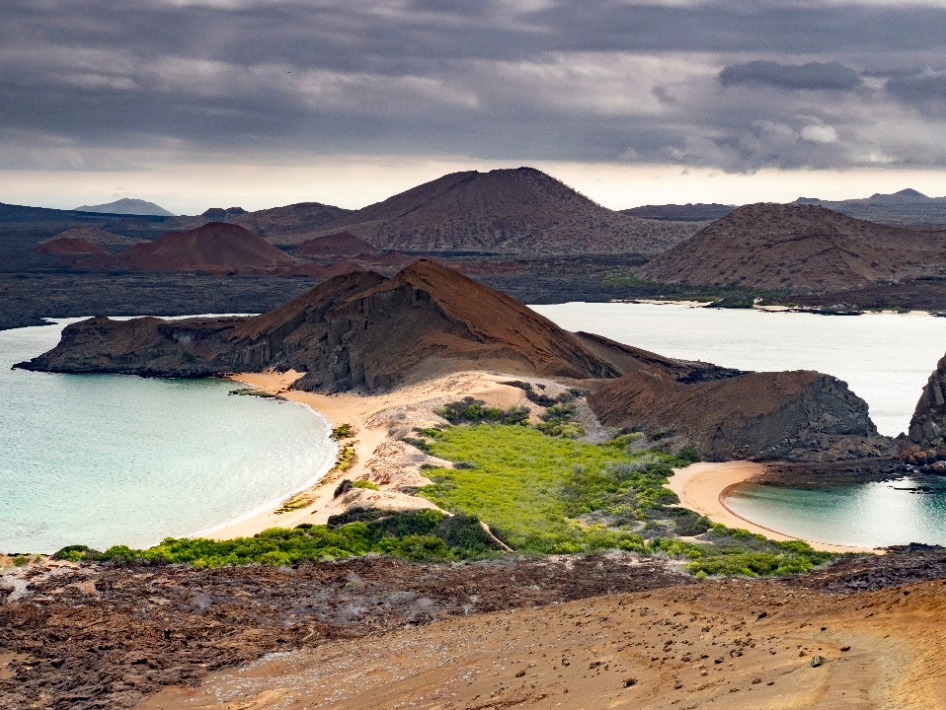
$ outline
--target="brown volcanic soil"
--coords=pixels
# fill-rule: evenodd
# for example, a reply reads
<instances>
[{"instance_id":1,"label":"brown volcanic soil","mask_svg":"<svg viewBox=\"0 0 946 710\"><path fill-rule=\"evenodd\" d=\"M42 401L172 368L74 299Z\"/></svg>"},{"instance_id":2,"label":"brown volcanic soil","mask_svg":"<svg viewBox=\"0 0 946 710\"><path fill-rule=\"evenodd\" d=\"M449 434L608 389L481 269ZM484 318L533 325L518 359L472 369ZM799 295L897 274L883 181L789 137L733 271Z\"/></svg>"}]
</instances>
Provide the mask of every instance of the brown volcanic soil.
<instances>
[{"instance_id":1,"label":"brown volcanic soil","mask_svg":"<svg viewBox=\"0 0 946 710\"><path fill-rule=\"evenodd\" d=\"M479 564L417 565L377 558L358 559L332 564L305 564L294 568L248 567L201 571L186 567L87 567L40 574L30 581L26 596L4 602L5 592L0 593L0 706L12 708L43 707L70 709L127 707L161 686L194 681L211 670L251 661L268 652L317 647L330 638L356 638L443 617L548 604L620 591L643 590L692 582L658 561L616 556L606 558L510 559Z\"/></svg>"},{"instance_id":2,"label":"brown volcanic soil","mask_svg":"<svg viewBox=\"0 0 946 710\"><path fill-rule=\"evenodd\" d=\"M295 247L294 252L310 257L322 258L331 257L347 257L363 255L373 255L379 253L370 244L348 232L342 232L333 234L306 240Z\"/></svg>"},{"instance_id":3,"label":"brown volcanic soil","mask_svg":"<svg viewBox=\"0 0 946 710\"><path fill-rule=\"evenodd\" d=\"M575 253L627 253L655 254L692 235L699 225L639 219L604 208L547 175L531 168L513 170L473 171L450 174L344 216L331 225L333 232L342 227L380 249L416 252L463 252L541 255Z\"/></svg>"},{"instance_id":4,"label":"brown volcanic soil","mask_svg":"<svg viewBox=\"0 0 946 710\"><path fill-rule=\"evenodd\" d=\"M869 417L866 403L850 391L845 383L833 377L814 372L745 373L719 380L687 382L663 373L640 371L630 373L603 386L589 398L589 403L601 422L607 426L654 435L668 432L677 434L711 460L757 459L766 460L812 460L827 461L868 456L891 456L894 452L893 442L879 435Z\"/></svg>"},{"instance_id":5,"label":"brown volcanic soil","mask_svg":"<svg viewBox=\"0 0 946 710\"><path fill-rule=\"evenodd\" d=\"M35 250L44 254L55 256L92 256L108 254L108 250L97 244L79 238L67 237L61 237L43 242Z\"/></svg>"},{"instance_id":6,"label":"brown volcanic soil","mask_svg":"<svg viewBox=\"0 0 946 710\"><path fill-rule=\"evenodd\" d=\"M28 568L14 600L0 593L0 706L80 710L135 706L154 708L388 708L400 706L457 708L564 707L938 708L946 695L946 662L940 650L940 623L946 608L946 552L941 548L900 548L884 556L856 557L820 572L784 581L695 581L671 571L665 562L624 556L511 559L476 564L416 565L375 558L291 568L248 567L201 571L185 567L84 567L56 571ZM175 687L145 701L162 686L201 683L200 687ZM17 575L0 577L0 589L9 588Z\"/></svg>"},{"instance_id":7,"label":"brown volcanic soil","mask_svg":"<svg viewBox=\"0 0 946 710\"><path fill-rule=\"evenodd\" d=\"M206 273L232 273L263 272L294 266L295 262L291 257L259 237L238 225L219 223L210 223L192 230L180 232L170 232L152 243L140 244L114 260L115 264L128 269L140 271L168 271Z\"/></svg>"},{"instance_id":8,"label":"brown volcanic soil","mask_svg":"<svg viewBox=\"0 0 946 710\"><path fill-rule=\"evenodd\" d=\"M87 226L78 226L66 230L59 233L52 239L40 243L45 246L57 240L66 238L80 240L104 247L110 247L125 248L146 242L146 240L129 237L113 233L97 227Z\"/></svg>"},{"instance_id":9,"label":"brown volcanic soil","mask_svg":"<svg viewBox=\"0 0 946 710\"><path fill-rule=\"evenodd\" d=\"M643 270L644 277L655 282L718 286L733 286L769 290L808 292L840 291L878 282L941 273L946 262L946 232L927 232L884 226L858 220L818 207L801 205L755 204L738 208L729 215L702 229L698 234L655 258Z\"/></svg>"}]
</instances>

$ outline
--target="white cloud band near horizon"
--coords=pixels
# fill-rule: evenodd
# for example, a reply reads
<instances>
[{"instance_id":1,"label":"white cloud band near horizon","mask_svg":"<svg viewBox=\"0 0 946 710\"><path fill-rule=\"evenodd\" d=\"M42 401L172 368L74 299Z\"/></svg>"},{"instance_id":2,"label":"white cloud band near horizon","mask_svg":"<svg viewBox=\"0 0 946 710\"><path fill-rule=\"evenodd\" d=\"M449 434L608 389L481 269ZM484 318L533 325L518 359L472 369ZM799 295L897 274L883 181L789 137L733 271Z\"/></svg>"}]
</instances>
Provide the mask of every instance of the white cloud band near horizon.
<instances>
[{"instance_id":1,"label":"white cloud band near horizon","mask_svg":"<svg viewBox=\"0 0 946 710\"><path fill-rule=\"evenodd\" d=\"M211 207L242 207L250 211L300 202L319 202L355 210L451 172L522 167L524 163L433 157L426 159L359 156L331 156L309 165L284 165L272 166L228 164L182 166L174 164L145 171L36 171L0 172L0 202L70 210L82 204L103 204L126 196L152 201L177 214L198 214ZM862 197L912 188L932 197L946 196L946 182L941 171L892 169L796 171L765 169L753 174L737 174L702 168L682 169L675 165L630 166L623 164L556 163L539 161L528 164L549 174L608 208L623 209L649 204L713 202L738 205L759 202L790 202L801 196L832 200Z\"/></svg>"}]
</instances>

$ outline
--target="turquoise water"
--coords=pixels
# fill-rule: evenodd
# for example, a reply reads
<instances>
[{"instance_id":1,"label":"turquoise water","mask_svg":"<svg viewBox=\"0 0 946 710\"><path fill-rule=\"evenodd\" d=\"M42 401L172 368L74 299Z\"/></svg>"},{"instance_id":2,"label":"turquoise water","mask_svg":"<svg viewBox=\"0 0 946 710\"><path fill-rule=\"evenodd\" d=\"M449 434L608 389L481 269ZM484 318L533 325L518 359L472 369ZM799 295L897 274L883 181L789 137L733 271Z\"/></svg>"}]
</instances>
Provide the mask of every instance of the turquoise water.
<instances>
[{"instance_id":1,"label":"turquoise water","mask_svg":"<svg viewBox=\"0 0 946 710\"><path fill-rule=\"evenodd\" d=\"M750 483L734 488L725 500L727 506L737 514L773 530L812 541L853 546L878 547L916 542L946 545L946 480L924 477L920 479L907 478L892 482L875 482L810 490L804 490Z\"/></svg>"},{"instance_id":2,"label":"turquoise water","mask_svg":"<svg viewBox=\"0 0 946 710\"><path fill-rule=\"evenodd\" d=\"M65 320L60 325L0 331L0 552L51 552L67 544L82 543L101 549L114 544L151 545L168 536L183 536L203 532L250 515L317 480L330 468L336 455L328 421L302 405L255 397L227 395L238 385L217 380L158 380L116 375L61 375L11 370L11 365L54 347Z\"/></svg>"},{"instance_id":3,"label":"turquoise water","mask_svg":"<svg viewBox=\"0 0 946 710\"><path fill-rule=\"evenodd\" d=\"M838 376L868 403L872 418L881 433L894 436L906 429L924 384L946 350L946 319L923 315L872 314L855 317L824 316L811 314L692 308L679 305L570 303L532 307L568 330L586 330L671 357L707 361L726 366L755 371L811 369ZM736 488L726 502L737 514L772 530L820 542L870 547L917 542L946 545L946 479L922 478L921 484L932 489L931 494L900 490L918 485L911 478L891 483L867 483L815 490L799 490L755 484Z\"/></svg>"}]
</instances>

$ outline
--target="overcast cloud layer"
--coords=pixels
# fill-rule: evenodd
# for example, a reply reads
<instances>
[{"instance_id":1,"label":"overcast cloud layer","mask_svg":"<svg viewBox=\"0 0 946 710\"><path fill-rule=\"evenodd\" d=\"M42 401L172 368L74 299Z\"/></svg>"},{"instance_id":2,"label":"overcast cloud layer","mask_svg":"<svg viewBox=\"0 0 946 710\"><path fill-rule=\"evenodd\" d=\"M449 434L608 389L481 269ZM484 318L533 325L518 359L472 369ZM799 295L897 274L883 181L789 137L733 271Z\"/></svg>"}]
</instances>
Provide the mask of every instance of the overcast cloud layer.
<instances>
[{"instance_id":1,"label":"overcast cloud layer","mask_svg":"<svg viewBox=\"0 0 946 710\"><path fill-rule=\"evenodd\" d=\"M928 3L723 1L650 3L602 0L346 0L298 3L269 0L62 0L0 0L0 170L134 170L155 159L190 161L302 162L335 154L390 156L467 156L479 160L610 162L667 164L745 172L764 168L941 167L946 163L946 9Z\"/></svg>"}]
</instances>

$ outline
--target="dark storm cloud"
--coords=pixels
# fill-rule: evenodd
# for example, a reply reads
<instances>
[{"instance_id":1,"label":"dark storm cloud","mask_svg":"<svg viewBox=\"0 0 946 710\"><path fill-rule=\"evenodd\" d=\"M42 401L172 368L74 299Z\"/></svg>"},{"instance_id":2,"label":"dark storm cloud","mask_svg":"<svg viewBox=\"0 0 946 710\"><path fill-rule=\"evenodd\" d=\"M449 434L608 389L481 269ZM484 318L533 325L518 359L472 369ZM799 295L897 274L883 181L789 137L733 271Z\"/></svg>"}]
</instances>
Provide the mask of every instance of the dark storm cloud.
<instances>
[{"instance_id":1,"label":"dark storm cloud","mask_svg":"<svg viewBox=\"0 0 946 710\"><path fill-rule=\"evenodd\" d=\"M941 71L934 73L926 73L910 76L894 76L887 81L886 88L890 94L907 103L920 105L941 104L946 102L946 71Z\"/></svg>"},{"instance_id":2,"label":"dark storm cloud","mask_svg":"<svg viewBox=\"0 0 946 710\"><path fill-rule=\"evenodd\" d=\"M350 152L396 155L464 155L488 159L614 160L661 161L747 171L766 166L821 167L856 165L882 153L889 163L888 132L875 130L880 112L886 121L923 121L933 131L943 120L927 107L930 96L944 98L942 74L924 72L946 37L946 10L922 6L736 1L682 3L542 0L325 0L313 3L266 0L145 0L128 4L107 0L0 0L0 165L10 167L99 160L103 152L169 146L196 156L212 151L254 160L267 155L298 157ZM934 165L946 161L938 150L912 151ZM816 92L834 91L830 102Z\"/></svg>"},{"instance_id":3,"label":"dark storm cloud","mask_svg":"<svg viewBox=\"0 0 946 710\"><path fill-rule=\"evenodd\" d=\"M725 67L719 75L719 80L723 86L753 85L771 87L790 90L819 90L844 91L857 89L863 85L863 81L856 71L837 62L822 63L812 62L800 65L787 65L772 61L757 60Z\"/></svg>"}]
</instances>

